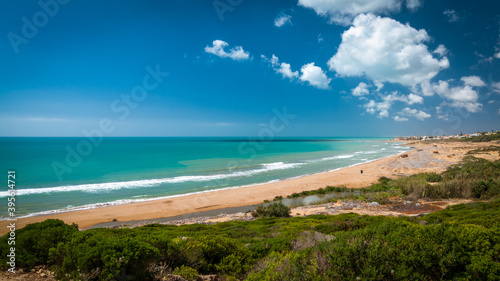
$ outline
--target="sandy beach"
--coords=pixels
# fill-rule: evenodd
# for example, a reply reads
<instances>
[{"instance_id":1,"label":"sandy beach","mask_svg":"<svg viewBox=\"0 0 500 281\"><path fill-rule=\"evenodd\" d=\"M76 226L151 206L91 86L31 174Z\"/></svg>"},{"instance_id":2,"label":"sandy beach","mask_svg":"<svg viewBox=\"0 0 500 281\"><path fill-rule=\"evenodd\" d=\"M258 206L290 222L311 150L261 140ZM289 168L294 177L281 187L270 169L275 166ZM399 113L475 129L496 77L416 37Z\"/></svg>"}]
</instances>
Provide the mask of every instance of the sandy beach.
<instances>
[{"instance_id":1,"label":"sandy beach","mask_svg":"<svg viewBox=\"0 0 500 281\"><path fill-rule=\"evenodd\" d=\"M316 189L328 186L345 186L353 188L365 187L375 182L382 176L393 178L423 172L441 172L451 165L456 164L471 150L492 145L497 143L438 142L434 143L411 142L407 143L414 149L401 155L397 155L367 163L323 173L275 182L232 189L219 190L203 193L122 205L61 213L50 215L21 218L16 222L16 227L20 228L30 223L38 222L48 219L60 219L69 224L76 223L82 229L101 223L109 222L115 219L122 222L151 219L176 216L210 210L244 206L261 203L265 200L271 200L276 196L286 196L296 192ZM497 152L476 154L475 156L491 160L495 160L500 158ZM8 230L9 221L0 221L0 234L5 234Z\"/></svg>"}]
</instances>

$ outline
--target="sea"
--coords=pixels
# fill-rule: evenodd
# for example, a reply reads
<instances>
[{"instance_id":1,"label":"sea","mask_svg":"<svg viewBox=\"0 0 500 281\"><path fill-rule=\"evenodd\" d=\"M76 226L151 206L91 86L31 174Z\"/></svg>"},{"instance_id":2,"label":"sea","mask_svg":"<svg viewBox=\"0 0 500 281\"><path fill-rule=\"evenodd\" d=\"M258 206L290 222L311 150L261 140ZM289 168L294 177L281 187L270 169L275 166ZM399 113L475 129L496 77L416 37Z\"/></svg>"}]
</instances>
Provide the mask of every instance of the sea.
<instances>
[{"instance_id":1,"label":"sea","mask_svg":"<svg viewBox=\"0 0 500 281\"><path fill-rule=\"evenodd\" d=\"M0 196L5 208L0 207L0 220L7 219L9 215L7 206L9 197L8 172L15 173L15 216L22 217L138 202L183 195L285 180L302 176L325 172L369 162L408 151L408 147L396 142L389 142L389 138L350 138L346 137L324 138L287 137L262 140L255 138L227 137L110 137L103 138L48 137L2 137L0 141L0 173L4 173L4 180L0 187Z\"/></svg>"}]
</instances>

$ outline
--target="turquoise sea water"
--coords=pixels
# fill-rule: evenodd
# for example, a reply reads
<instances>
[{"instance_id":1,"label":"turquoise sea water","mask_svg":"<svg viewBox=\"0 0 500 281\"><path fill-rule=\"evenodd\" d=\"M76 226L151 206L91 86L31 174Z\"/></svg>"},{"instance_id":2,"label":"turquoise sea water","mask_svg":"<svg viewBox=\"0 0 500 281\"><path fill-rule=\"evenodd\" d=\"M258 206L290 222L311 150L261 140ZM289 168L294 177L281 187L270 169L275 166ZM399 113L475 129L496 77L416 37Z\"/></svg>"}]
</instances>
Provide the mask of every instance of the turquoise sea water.
<instances>
[{"instance_id":1,"label":"turquoise sea water","mask_svg":"<svg viewBox=\"0 0 500 281\"><path fill-rule=\"evenodd\" d=\"M16 170L16 215L21 216L97 207L106 204L119 204L224 188L230 188L274 181L327 171L371 161L406 151L408 148L381 138L278 138L271 141L261 141L243 138L163 138L130 137L97 139L75 138L0 138L0 172L5 174L4 186L0 188L0 197L5 203L5 208L0 208L2 218L7 217L7 171Z\"/></svg>"}]
</instances>

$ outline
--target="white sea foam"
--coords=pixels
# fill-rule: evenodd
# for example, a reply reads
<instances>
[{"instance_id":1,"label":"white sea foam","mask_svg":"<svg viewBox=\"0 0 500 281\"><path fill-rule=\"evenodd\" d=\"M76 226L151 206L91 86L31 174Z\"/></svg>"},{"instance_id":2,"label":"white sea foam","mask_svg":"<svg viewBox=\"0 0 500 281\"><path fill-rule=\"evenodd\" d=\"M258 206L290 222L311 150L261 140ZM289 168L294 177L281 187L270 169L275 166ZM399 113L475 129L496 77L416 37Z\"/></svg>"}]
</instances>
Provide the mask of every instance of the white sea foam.
<instances>
[{"instance_id":1,"label":"white sea foam","mask_svg":"<svg viewBox=\"0 0 500 281\"><path fill-rule=\"evenodd\" d=\"M274 162L274 163L261 164L262 167L251 170L243 171L237 171L232 173L228 173L209 175L183 176L168 178L152 179L131 181L115 182L77 185L73 185L53 187L39 188L17 189L16 194L17 196L37 194L45 194L57 192L72 192L77 191L91 193L124 189L129 189L145 187L151 187L166 183L199 182L203 182L230 178L250 176L275 170L281 170L293 168L302 165L302 163L294 163ZM0 192L0 197L5 197L9 196L9 192L5 191L6 192Z\"/></svg>"},{"instance_id":2,"label":"white sea foam","mask_svg":"<svg viewBox=\"0 0 500 281\"><path fill-rule=\"evenodd\" d=\"M354 155L352 154L348 154L346 155L340 155L328 157L323 158L320 160L330 160L341 159L345 159L354 157Z\"/></svg>"}]
</instances>

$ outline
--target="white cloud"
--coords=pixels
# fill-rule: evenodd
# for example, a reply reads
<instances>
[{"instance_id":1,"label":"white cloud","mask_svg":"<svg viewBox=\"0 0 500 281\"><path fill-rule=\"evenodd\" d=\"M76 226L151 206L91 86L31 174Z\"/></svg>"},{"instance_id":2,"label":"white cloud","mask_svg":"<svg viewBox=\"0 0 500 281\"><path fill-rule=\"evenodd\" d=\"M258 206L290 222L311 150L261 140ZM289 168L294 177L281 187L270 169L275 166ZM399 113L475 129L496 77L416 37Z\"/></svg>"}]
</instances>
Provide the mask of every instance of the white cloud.
<instances>
[{"instance_id":1,"label":"white cloud","mask_svg":"<svg viewBox=\"0 0 500 281\"><path fill-rule=\"evenodd\" d=\"M273 54L270 59L263 55L260 56L264 61L268 62L275 71L276 73L281 74L283 78L287 78L293 81L299 79L303 82L307 82L311 85L319 89L330 89L329 83L331 82L331 78L328 78L324 71L313 62L303 65L300 70L302 74L299 76L299 71L292 71L290 64L283 62L280 63L279 58Z\"/></svg>"},{"instance_id":2,"label":"white cloud","mask_svg":"<svg viewBox=\"0 0 500 281\"><path fill-rule=\"evenodd\" d=\"M352 89L352 95L355 96L359 97L364 96L369 94L368 86L366 83L362 82L360 82L356 88Z\"/></svg>"},{"instance_id":3,"label":"white cloud","mask_svg":"<svg viewBox=\"0 0 500 281\"><path fill-rule=\"evenodd\" d=\"M447 48L442 44L441 44L432 52L438 54L441 56L445 56L448 52Z\"/></svg>"},{"instance_id":4,"label":"white cloud","mask_svg":"<svg viewBox=\"0 0 500 281\"><path fill-rule=\"evenodd\" d=\"M414 11L421 7L422 5L421 1L419 0L406 0L406 6L409 10Z\"/></svg>"},{"instance_id":5,"label":"white cloud","mask_svg":"<svg viewBox=\"0 0 500 281\"><path fill-rule=\"evenodd\" d=\"M411 109L407 107L403 109L399 114L403 116L414 117L419 120L423 122L426 118L430 118L431 116L431 115L423 111L420 111L416 109Z\"/></svg>"},{"instance_id":6,"label":"white cloud","mask_svg":"<svg viewBox=\"0 0 500 281\"><path fill-rule=\"evenodd\" d=\"M282 74L284 78L285 77L291 79L297 78L298 76L298 71L292 71L291 68L290 64L284 62L280 64L280 68L277 70L276 70L277 72Z\"/></svg>"},{"instance_id":7,"label":"white cloud","mask_svg":"<svg viewBox=\"0 0 500 281\"><path fill-rule=\"evenodd\" d=\"M391 93L386 95L380 95L381 101L377 103L375 100L371 100L363 106L369 114L374 114L378 113L378 118L389 117L389 111L395 102L401 102L405 103L409 105L416 104L416 103L423 104L424 99L420 96L413 94L407 96L399 94L397 91ZM404 120L396 120L399 121L406 121Z\"/></svg>"},{"instance_id":8,"label":"white cloud","mask_svg":"<svg viewBox=\"0 0 500 281\"><path fill-rule=\"evenodd\" d=\"M363 106L366 108L366 112L371 113L369 114L374 114L378 112L378 118L388 117L389 115L389 110L396 101L398 101L408 103L408 98L402 95L401 95L396 91L392 93L387 95L381 95L381 97L382 101L378 102L371 100L366 104Z\"/></svg>"},{"instance_id":9,"label":"white cloud","mask_svg":"<svg viewBox=\"0 0 500 281\"><path fill-rule=\"evenodd\" d=\"M281 74L282 74L283 78L287 78L291 80L298 78L300 72L296 71L292 71L291 69L291 65L287 63L284 62L280 63L278 57L273 54L271 59L268 59L266 56L262 55L261 56L263 60L269 62L276 73Z\"/></svg>"},{"instance_id":10,"label":"white cloud","mask_svg":"<svg viewBox=\"0 0 500 281\"><path fill-rule=\"evenodd\" d=\"M446 99L451 101L451 106L454 107L463 108L472 113L477 112L481 110L482 104L478 102L479 97L476 91L472 88L475 85L466 84L471 82L477 86L481 80L477 81L476 79L468 77L462 77L462 81L464 82L464 86L454 87L450 88L449 83L441 80L437 83L433 85L435 92L442 97Z\"/></svg>"},{"instance_id":11,"label":"white cloud","mask_svg":"<svg viewBox=\"0 0 500 281\"><path fill-rule=\"evenodd\" d=\"M423 97L419 96L415 94L411 93L408 97L408 101L407 103L411 105L416 103L421 104L423 104L424 100Z\"/></svg>"},{"instance_id":12,"label":"white cloud","mask_svg":"<svg viewBox=\"0 0 500 281\"><path fill-rule=\"evenodd\" d=\"M493 92L500 94L500 82L493 82L492 84L492 88Z\"/></svg>"},{"instance_id":13,"label":"white cloud","mask_svg":"<svg viewBox=\"0 0 500 281\"><path fill-rule=\"evenodd\" d=\"M467 85L475 87L483 87L487 85L477 76L468 76L466 77L462 77L461 80Z\"/></svg>"},{"instance_id":14,"label":"white cloud","mask_svg":"<svg viewBox=\"0 0 500 281\"><path fill-rule=\"evenodd\" d=\"M371 114L379 113L378 118L388 117L388 111L392 105L392 103L387 101L380 102L376 102L373 100L371 100L366 104L363 106L366 108L366 112L370 113Z\"/></svg>"},{"instance_id":15,"label":"white cloud","mask_svg":"<svg viewBox=\"0 0 500 281\"><path fill-rule=\"evenodd\" d=\"M354 17L363 13L379 13L396 12L400 10L401 4L401 0L299 0L298 5L308 8L312 8L318 15L329 17L331 22L343 25L349 25Z\"/></svg>"},{"instance_id":16,"label":"white cloud","mask_svg":"<svg viewBox=\"0 0 500 281\"><path fill-rule=\"evenodd\" d=\"M323 38L321 33L320 33L317 38L319 44L320 43L324 41L324 38Z\"/></svg>"},{"instance_id":17,"label":"white cloud","mask_svg":"<svg viewBox=\"0 0 500 281\"><path fill-rule=\"evenodd\" d=\"M275 17L274 24L277 27L281 27L286 24L292 24L291 19L292 18L291 15L286 15L288 14L281 13L281 15L280 13L276 19Z\"/></svg>"},{"instance_id":18,"label":"white cloud","mask_svg":"<svg viewBox=\"0 0 500 281\"><path fill-rule=\"evenodd\" d=\"M459 21L460 18L459 17L458 13L454 10L446 9L443 13L448 19L448 20L450 23Z\"/></svg>"},{"instance_id":19,"label":"white cloud","mask_svg":"<svg viewBox=\"0 0 500 281\"><path fill-rule=\"evenodd\" d=\"M433 95L430 80L441 70L449 67L449 62L446 56L439 59L433 57L424 42L431 40L425 29L417 30L408 25L404 25L393 19L376 16L372 14L363 14L356 17L352 27L343 33L341 43L336 53L328 62L331 71L335 71L342 76L365 76L374 81L375 84L385 82L397 83L406 86L412 87L415 92L419 87L424 95Z\"/></svg>"},{"instance_id":20,"label":"white cloud","mask_svg":"<svg viewBox=\"0 0 500 281\"><path fill-rule=\"evenodd\" d=\"M314 62L311 62L311 63L303 65L301 68L302 75L300 76L300 80L304 82L306 82L306 81L311 85L319 89L328 89L330 88L329 84L332 78L328 78L324 72L320 67L316 66Z\"/></svg>"},{"instance_id":21,"label":"white cloud","mask_svg":"<svg viewBox=\"0 0 500 281\"><path fill-rule=\"evenodd\" d=\"M237 46L231 49L227 52L223 49L230 45L226 42L221 40L214 40L213 42L213 46L206 46L205 48L205 52L213 54L222 58L231 58L231 59L240 61L241 60L246 60L250 58L249 52L245 52L241 46Z\"/></svg>"},{"instance_id":22,"label":"white cloud","mask_svg":"<svg viewBox=\"0 0 500 281\"><path fill-rule=\"evenodd\" d=\"M353 19L358 15L366 13L383 14L387 14L391 12L400 12L402 3L405 2L407 9L414 11L421 7L421 0L344 0L299 0L297 5L313 9L318 15L328 17L331 23L334 23L347 26L351 24Z\"/></svg>"},{"instance_id":23,"label":"white cloud","mask_svg":"<svg viewBox=\"0 0 500 281\"><path fill-rule=\"evenodd\" d=\"M401 117L399 116L395 116L393 119L396 121L400 122L407 121L408 121L408 118Z\"/></svg>"}]
</instances>

